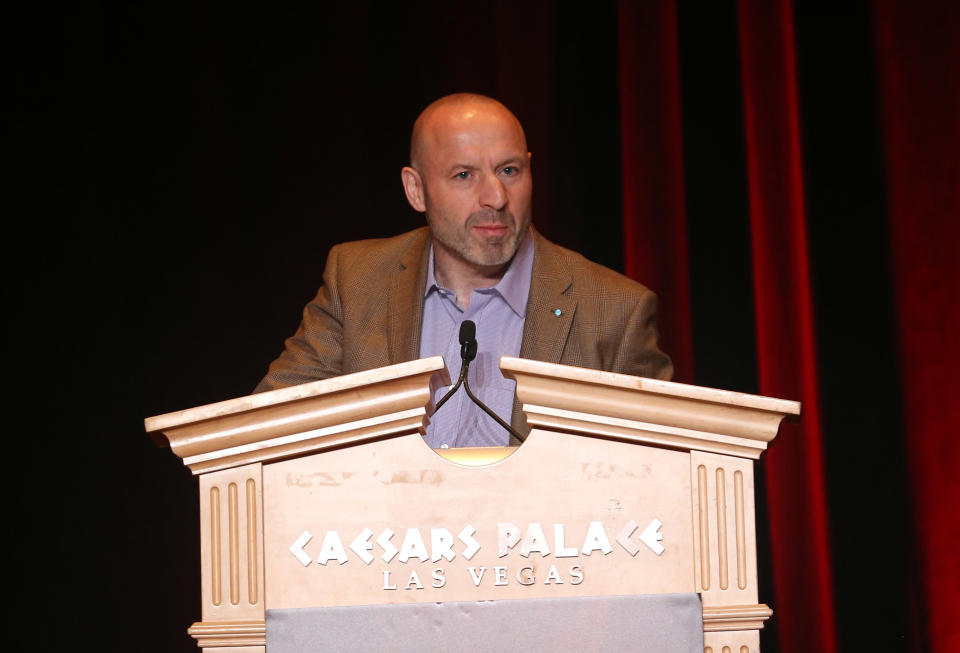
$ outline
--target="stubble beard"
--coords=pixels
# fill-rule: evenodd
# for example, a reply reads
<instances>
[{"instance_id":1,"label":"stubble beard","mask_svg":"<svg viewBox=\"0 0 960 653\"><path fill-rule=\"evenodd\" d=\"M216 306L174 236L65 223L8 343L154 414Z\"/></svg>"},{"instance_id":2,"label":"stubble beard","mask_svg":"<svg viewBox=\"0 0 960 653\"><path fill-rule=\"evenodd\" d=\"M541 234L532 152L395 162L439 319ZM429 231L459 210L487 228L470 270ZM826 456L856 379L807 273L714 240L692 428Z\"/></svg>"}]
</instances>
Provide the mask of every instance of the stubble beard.
<instances>
[{"instance_id":1,"label":"stubble beard","mask_svg":"<svg viewBox=\"0 0 960 653\"><path fill-rule=\"evenodd\" d=\"M519 225L514 215L508 211L493 212L489 211L479 211L470 215L461 229L438 228L438 221L428 219L433 238L446 250L460 260L473 266L488 268L503 266L512 260L522 241L528 226ZM473 227L478 225L502 225L507 227L506 233L497 237L487 237L474 232Z\"/></svg>"}]
</instances>

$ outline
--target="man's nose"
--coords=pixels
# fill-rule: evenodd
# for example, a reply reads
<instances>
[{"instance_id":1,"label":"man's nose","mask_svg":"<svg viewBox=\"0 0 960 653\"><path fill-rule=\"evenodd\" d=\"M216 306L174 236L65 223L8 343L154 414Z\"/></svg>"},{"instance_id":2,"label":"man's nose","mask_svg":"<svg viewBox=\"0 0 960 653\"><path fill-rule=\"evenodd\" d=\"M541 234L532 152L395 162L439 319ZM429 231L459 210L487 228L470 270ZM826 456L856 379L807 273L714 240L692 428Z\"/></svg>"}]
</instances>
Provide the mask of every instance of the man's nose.
<instances>
[{"instance_id":1,"label":"man's nose","mask_svg":"<svg viewBox=\"0 0 960 653\"><path fill-rule=\"evenodd\" d=\"M499 210L503 208L507 201L507 195L502 182L496 174L489 174L484 176L481 186L479 200L481 206Z\"/></svg>"}]
</instances>

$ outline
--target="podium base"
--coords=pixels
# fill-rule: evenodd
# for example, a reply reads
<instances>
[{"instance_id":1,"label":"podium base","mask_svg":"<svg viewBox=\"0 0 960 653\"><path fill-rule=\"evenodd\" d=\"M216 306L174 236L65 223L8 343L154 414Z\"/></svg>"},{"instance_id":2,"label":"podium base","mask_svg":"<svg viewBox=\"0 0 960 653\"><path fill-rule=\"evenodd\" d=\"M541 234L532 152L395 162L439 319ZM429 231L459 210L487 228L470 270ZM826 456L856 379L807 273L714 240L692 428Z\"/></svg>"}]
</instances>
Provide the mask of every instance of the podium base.
<instances>
[{"instance_id":1,"label":"podium base","mask_svg":"<svg viewBox=\"0 0 960 653\"><path fill-rule=\"evenodd\" d=\"M270 653L307 653L336 650L342 652L385 650L416 653L428 650L470 650L479 653L502 653L506 651L549 651L553 653L578 653L583 651L620 650L641 653L702 653L704 649L701 602L697 593L677 594L433 603L422 603L268 610L266 618L267 645Z\"/></svg>"}]
</instances>

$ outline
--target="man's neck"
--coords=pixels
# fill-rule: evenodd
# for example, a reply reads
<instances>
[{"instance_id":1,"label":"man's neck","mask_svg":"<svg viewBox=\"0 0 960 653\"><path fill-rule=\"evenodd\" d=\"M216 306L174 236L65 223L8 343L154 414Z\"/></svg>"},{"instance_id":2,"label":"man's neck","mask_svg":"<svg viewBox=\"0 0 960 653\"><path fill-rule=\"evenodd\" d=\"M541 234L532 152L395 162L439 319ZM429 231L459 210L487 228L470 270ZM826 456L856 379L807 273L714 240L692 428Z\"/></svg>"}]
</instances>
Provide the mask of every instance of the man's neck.
<instances>
[{"instance_id":1,"label":"man's neck","mask_svg":"<svg viewBox=\"0 0 960 653\"><path fill-rule=\"evenodd\" d=\"M512 259L503 264L495 266L485 266L474 264L459 257L434 240L433 244L434 258L434 276L438 284L454 292L459 306L464 310L468 308L472 291L476 289L489 288L496 285L503 277L510 266Z\"/></svg>"}]
</instances>

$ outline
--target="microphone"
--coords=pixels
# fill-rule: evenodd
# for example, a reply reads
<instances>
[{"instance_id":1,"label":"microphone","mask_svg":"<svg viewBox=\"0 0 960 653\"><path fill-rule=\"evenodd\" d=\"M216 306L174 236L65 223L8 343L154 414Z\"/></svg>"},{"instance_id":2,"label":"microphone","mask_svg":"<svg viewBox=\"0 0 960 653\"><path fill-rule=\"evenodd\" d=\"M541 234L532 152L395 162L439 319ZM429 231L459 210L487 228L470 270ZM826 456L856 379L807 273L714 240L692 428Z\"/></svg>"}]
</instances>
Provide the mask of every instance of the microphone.
<instances>
[{"instance_id":1,"label":"microphone","mask_svg":"<svg viewBox=\"0 0 960 653\"><path fill-rule=\"evenodd\" d=\"M462 384L470 399L514 437L522 443L525 439L514 429L497 415L473 394L469 386L468 377L469 364L474 360L477 354L478 346L476 338L476 324L470 320L466 320L461 323L459 334L459 341L461 345L461 355L462 363L459 378L455 384L435 406L434 413L456 392Z\"/></svg>"},{"instance_id":2,"label":"microphone","mask_svg":"<svg viewBox=\"0 0 960 653\"><path fill-rule=\"evenodd\" d=\"M452 396L465 380L468 372L470 362L476 357L477 349L477 343L475 338L476 326L474 322L470 320L466 320L461 323L459 334L459 342L461 345L461 355L462 363L459 378L452 388L445 394L435 406L434 413Z\"/></svg>"},{"instance_id":3,"label":"microphone","mask_svg":"<svg viewBox=\"0 0 960 653\"><path fill-rule=\"evenodd\" d=\"M465 320L461 325L459 333L459 341L461 345L461 357L463 361L470 362L475 359L477 353L476 326L474 322L470 320Z\"/></svg>"}]
</instances>

